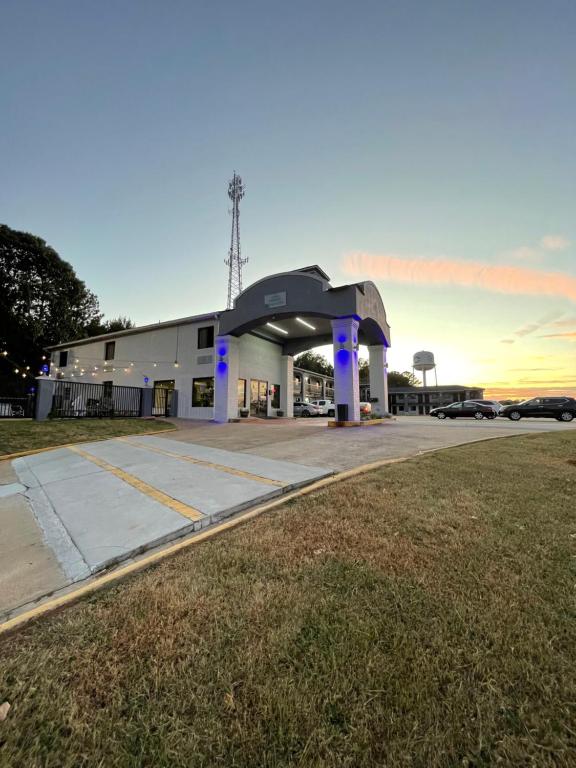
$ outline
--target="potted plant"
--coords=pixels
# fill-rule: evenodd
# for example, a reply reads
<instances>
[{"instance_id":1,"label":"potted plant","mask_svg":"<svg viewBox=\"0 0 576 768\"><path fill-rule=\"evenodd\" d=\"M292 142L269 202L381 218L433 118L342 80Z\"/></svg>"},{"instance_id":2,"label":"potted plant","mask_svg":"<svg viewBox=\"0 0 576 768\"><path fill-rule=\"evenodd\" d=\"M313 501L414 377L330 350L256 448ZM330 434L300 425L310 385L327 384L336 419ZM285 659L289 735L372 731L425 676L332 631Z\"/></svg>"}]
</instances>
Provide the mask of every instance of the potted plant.
<instances>
[{"instance_id":1,"label":"potted plant","mask_svg":"<svg viewBox=\"0 0 576 768\"><path fill-rule=\"evenodd\" d=\"M243 418L247 418L249 415L249 409L247 408L240 408L240 416Z\"/></svg>"}]
</instances>

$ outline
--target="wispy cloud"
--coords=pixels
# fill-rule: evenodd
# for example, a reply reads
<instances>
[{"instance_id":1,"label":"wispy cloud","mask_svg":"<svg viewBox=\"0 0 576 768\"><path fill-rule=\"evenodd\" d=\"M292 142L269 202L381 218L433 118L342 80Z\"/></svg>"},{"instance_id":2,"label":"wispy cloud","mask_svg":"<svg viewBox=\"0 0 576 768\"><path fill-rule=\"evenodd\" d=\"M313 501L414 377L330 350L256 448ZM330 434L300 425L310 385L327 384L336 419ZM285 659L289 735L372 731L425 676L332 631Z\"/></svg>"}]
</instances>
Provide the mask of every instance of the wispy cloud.
<instances>
[{"instance_id":1,"label":"wispy cloud","mask_svg":"<svg viewBox=\"0 0 576 768\"><path fill-rule=\"evenodd\" d=\"M543 334L538 338L559 338L572 339L576 341L576 331L570 331L568 332L564 332L548 334Z\"/></svg>"},{"instance_id":2,"label":"wispy cloud","mask_svg":"<svg viewBox=\"0 0 576 768\"><path fill-rule=\"evenodd\" d=\"M414 258L405 258L395 254L351 253L344 258L343 271L352 276L415 284L440 284L479 288L493 292L512 294L546 295L562 297L576 302L576 277L563 272L553 272L517 266L491 265L472 261L460 261L447 258L432 259Z\"/></svg>"},{"instance_id":3,"label":"wispy cloud","mask_svg":"<svg viewBox=\"0 0 576 768\"><path fill-rule=\"evenodd\" d=\"M512 339L502 339L500 343L505 344L514 344L516 340Z\"/></svg>"},{"instance_id":4,"label":"wispy cloud","mask_svg":"<svg viewBox=\"0 0 576 768\"><path fill-rule=\"evenodd\" d=\"M570 240L563 235L555 234L542 236L537 246L533 246L523 245L500 254L502 258L511 259L517 261L533 262L541 260L550 252L556 252L568 249L571 245Z\"/></svg>"},{"instance_id":5,"label":"wispy cloud","mask_svg":"<svg viewBox=\"0 0 576 768\"><path fill-rule=\"evenodd\" d=\"M555 327L572 327L576 328L576 316L569 316L555 321L549 324Z\"/></svg>"},{"instance_id":6,"label":"wispy cloud","mask_svg":"<svg viewBox=\"0 0 576 768\"><path fill-rule=\"evenodd\" d=\"M547 235L541 238L540 243L541 248L547 251L562 251L568 249L572 243L567 238L562 235L554 234L550 235Z\"/></svg>"},{"instance_id":7,"label":"wispy cloud","mask_svg":"<svg viewBox=\"0 0 576 768\"><path fill-rule=\"evenodd\" d=\"M557 321L557 319L563 317L565 313L562 311L551 311L533 322L525 324L513 332L513 335L520 338L530 335L551 325L555 325L553 321ZM514 343L514 339L505 339L500 342L503 343Z\"/></svg>"}]
</instances>

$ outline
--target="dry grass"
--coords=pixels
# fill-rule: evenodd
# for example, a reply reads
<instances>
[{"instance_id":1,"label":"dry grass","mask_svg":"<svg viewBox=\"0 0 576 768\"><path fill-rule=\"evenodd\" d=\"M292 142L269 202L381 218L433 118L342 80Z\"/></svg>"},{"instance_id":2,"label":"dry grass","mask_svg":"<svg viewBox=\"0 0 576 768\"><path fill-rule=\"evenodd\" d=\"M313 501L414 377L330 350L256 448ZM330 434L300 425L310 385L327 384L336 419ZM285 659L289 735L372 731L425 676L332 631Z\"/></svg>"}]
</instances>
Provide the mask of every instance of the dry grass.
<instances>
[{"instance_id":1,"label":"dry grass","mask_svg":"<svg viewBox=\"0 0 576 768\"><path fill-rule=\"evenodd\" d=\"M437 768L452 766L574 766L576 762L576 687L573 576L575 535L576 433L568 431L478 444L430 455L327 488L167 561L121 585L5 639L0 646L0 697L13 703L8 719L0 725L0 765L49 768L171 766L373 766Z\"/></svg>"},{"instance_id":2,"label":"dry grass","mask_svg":"<svg viewBox=\"0 0 576 768\"><path fill-rule=\"evenodd\" d=\"M159 430L168 429L174 426L170 423L149 419L128 418L88 419L51 420L40 422L21 420L0 421L0 455L66 444Z\"/></svg>"}]
</instances>

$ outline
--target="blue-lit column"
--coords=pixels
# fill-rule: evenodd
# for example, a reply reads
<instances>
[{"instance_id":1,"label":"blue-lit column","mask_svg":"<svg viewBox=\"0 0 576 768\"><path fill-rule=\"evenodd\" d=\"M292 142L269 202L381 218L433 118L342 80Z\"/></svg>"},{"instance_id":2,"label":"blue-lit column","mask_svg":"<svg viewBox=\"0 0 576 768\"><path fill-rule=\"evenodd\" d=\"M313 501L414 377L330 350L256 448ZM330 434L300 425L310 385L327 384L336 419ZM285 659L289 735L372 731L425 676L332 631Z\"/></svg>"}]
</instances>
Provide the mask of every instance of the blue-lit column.
<instances>
[{"instance_id":1,"label":"blue-lit column","mask_svg":"<svg viewBox=\"0 0 576 768\"><path fill-rule=\"evenodd\" d=\"M227 335L229 336L217 336L215 344L215 350L216 354L214 380L214 420L218 422L227 422L238 417L238 388L239 366L239 338Z\"/></svg>"},{"instance_id":2,"label":"blue-lit column","mask_svg":"<svg viewBox=\"0 0 576 768\"><path fill-rule=\"evenodd\" d=\"M369 355L369 372L370 398L378 398L377 402L372 403L372 412L378 415L384 415L388 413L388 379L387 374L386 347L383 345L374 345L368 347Z\"/></svg>"},{"instance_id":3,"label":"blue-lit column","mask_svg":"<svg viewBox=\"0 0 576 768\"><path fill-rule=\"evenodd\" d=\"M336 319L331 321L333 336L335 404L348 404L348 421L360 421L359 377L358 368L358 335L359 323L354 317Z\"/></svg>"}]
</instances>

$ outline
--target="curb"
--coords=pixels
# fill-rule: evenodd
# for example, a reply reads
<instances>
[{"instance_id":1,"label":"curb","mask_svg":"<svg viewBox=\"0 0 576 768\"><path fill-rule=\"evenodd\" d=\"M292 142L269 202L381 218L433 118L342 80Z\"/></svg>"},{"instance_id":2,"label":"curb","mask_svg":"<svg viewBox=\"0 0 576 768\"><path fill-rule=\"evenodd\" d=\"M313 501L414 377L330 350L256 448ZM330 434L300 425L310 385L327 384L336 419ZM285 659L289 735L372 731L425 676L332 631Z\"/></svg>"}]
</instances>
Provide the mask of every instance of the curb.
<instances>
[{"instance_id":1,"label":"curb","mask_svg":"<svg viewBox=\"0 0 576 768\"><path fill-rule=\"evenodd\" d=\"M83 440L76 442L57 445L36 449L8 454L4 454L0 455L0 462L11 460L18 458L42 453L63 448L67 448L78 445L123 437L161 434L161 433L178 431L177 427L144 432L130 433L123 435L98 437L88 440Z\"/></svg>"}]
</instances>

